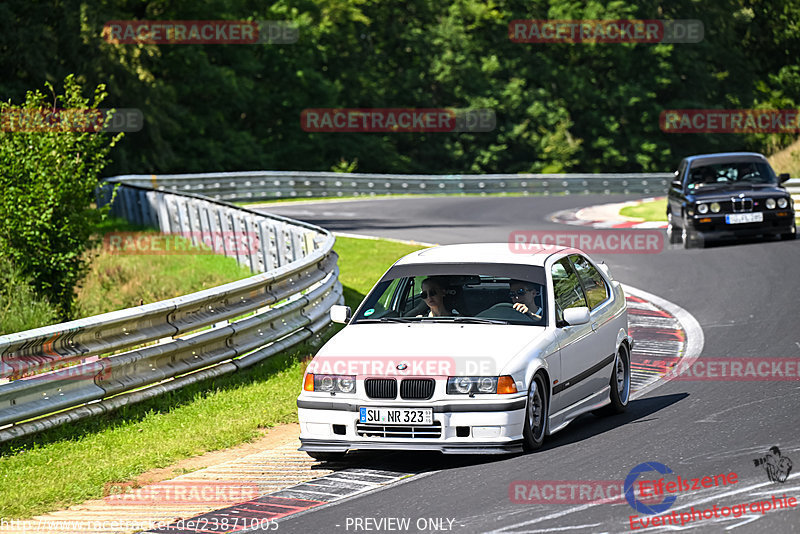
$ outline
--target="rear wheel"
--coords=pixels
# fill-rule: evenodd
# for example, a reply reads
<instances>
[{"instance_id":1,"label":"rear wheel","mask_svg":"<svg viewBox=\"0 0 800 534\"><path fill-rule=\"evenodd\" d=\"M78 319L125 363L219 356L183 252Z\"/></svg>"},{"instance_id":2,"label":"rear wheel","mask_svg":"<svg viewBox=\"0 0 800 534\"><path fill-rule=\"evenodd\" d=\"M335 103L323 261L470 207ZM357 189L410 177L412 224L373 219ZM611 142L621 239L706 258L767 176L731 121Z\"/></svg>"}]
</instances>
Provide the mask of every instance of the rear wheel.
<instances>
[{"instance_id":1,"label":"rear wheel","mask_svg":"<svg viewBox=\"0 0 800 534\"><path fill-rule=\"evenodd\" d=\"M596 415L601 416L612 415L622 413L626 410L629 401L630 391L630 356L626 345L622 344L618 349L614 362L610 384L611 390L610 394L611 404L593 412Z\"/></svg>"},{"instance_id":2,"label":"rear wheel","mask_svg":"<svg viewBox=\"0 0 800 534\"><path fill-rule=\"evenodd\" d=\"M548 408L546 391L544 385L544 381L541 374L537 373L534 377L529 388L526 406L525 421L523 431L523 443L525 450L530 451L537 450L542 446L546 432L548 415Z\"/></svg>"}]
</instances>

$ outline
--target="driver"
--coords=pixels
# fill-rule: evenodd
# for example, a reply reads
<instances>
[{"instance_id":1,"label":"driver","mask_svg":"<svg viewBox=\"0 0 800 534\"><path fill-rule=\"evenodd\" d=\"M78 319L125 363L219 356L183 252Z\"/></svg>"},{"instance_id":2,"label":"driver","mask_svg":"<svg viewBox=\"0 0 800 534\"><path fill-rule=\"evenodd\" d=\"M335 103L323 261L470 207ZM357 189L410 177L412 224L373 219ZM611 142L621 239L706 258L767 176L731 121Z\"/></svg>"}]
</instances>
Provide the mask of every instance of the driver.
<instances>
[{"instance_id":1,"label":"driver","mask_svg":"<svg viewBox=\"0 0 800 534\"><path fill-rule=\"evenodd\" d=\"M541 320L542 308L535 303L535 298L539 293L537 284L519 280L510 280L510 287L509 296L512 302L512 306L515 310L528 316L535 320Z\"/></svg>"}]
</instances>

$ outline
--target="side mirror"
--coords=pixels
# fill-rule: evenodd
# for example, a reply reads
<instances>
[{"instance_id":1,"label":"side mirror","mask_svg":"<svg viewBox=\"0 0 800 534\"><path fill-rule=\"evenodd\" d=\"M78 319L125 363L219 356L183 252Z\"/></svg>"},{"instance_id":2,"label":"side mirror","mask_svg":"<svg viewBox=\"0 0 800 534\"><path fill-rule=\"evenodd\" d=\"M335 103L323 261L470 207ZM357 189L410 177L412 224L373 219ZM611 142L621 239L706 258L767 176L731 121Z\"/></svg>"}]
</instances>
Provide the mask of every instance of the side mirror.
<instances>
[{"instance_id":1,"label":"side mirror","mask_svg":"<svg viewBox=\"0 0 800 534\"><path fill-rule=\"evenodd\" d=\"M564 320L568 325L576 325L585 324L590 321L589 307L577 307L575 308L571 308L564 310L563 314Z\"/></svg>"},{"instance_id":2,"label":"side mirror","mask_svg":"<svg viewBox=\"0 0 800 534\"><path fill-rule=\"evenodd\" d=\"M351 309L349 306L339 305L333 305L330 310L330 315L331 319L334 323L347 324L351 317Z\"/></svg>"},{"instance_id":3,"label":"side mirror","mask_svg":"<svg viewBox=\"0 0 800 534\"><path fill-rule=\"evenodd\" d=\"M782 173L778 175L779 183L783 183L789 180L790 178L790 174L788 173Z\"/></svg>"},{"instance_id":4,"label":"side mirror","mask_svg":"<svg viewBox=\"0 0 800 534\"><path fill-rule=\"evenodd\" d=\"M674 180L671 182L671 186L675 189L679 189L678 190L682 189L683 185L681 181L679 180Z\"/></svg>"}]
</instances>

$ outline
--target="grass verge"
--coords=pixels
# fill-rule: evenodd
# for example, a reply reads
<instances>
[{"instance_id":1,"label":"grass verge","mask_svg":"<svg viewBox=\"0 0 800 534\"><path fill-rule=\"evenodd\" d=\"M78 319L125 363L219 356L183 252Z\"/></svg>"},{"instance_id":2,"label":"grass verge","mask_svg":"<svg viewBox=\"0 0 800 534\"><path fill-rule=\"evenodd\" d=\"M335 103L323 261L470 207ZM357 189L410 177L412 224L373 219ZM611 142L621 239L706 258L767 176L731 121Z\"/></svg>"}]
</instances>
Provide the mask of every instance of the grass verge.
<instances>
[{"instance_id":1,"label":"grass verge","mask_svg":"<svg viewBox=\"0 0 800 534\"><path fill-rule=\"evenodd\" d=\"M666 211L667 203L666 199L646 202L634 206L630 206L622 208L619 213L623 216L640 218L644 221L657 221L666 222Z\"/></svg>"},{"instance_id":2,"label":"grass verge","mask_svg":"<svg viewBox=\"0 0 800 534\"><path fill-rule=\"evenodd\" d=\"M217 254L192 246L185 238L163 236L155 230L131 225L123 220L113 219L98 227L97 232L105 237L104 245L90 252L91 258L88 272L77 291L76 309L78 317L86 317L176 297L249 277L253 274L233 258Z\"/></svg>"},{"instance_id":3,"label":"grass verge","mask_svg":"<svg viewBox=\"0 0 800 534\"><path fill-rule=\"evenodd\" d=\"M260 436L263 428L297 420L295 403L304 370L303 360L315 352L317 344L307 343L275 356L244 372L201 382L157 398L121 409L105 416L80 421L0 445L0 508L5 518L26 518L94 498L101 498L105 483L127 481L153 468L165 467L185 458L247 442ZM397 258L421 247L386 241L337 238L336 246L347 305L356 306L374 283ZM332 335L334 329L329 329L321 341Z\"/></svg>"}]
</instances>

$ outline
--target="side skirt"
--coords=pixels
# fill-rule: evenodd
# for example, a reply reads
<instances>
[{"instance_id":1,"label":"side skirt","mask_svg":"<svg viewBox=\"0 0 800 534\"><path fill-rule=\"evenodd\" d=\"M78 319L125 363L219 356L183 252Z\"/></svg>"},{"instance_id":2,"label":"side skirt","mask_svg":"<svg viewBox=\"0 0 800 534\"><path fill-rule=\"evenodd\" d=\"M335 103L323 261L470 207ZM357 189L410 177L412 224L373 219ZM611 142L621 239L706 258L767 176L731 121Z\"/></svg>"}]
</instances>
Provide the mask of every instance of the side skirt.
<instances>
[{"instance_id":1,"label":"side skirt","mask_svg":"<svg viewBox=\"0 0 800 534\"><path fill-rule=\"evenodd\" d=\"M608 384L600 391L565 408L549 417L548 434L549 436L561 430L577 417L583 414L597 409L611 403L610 394L611 388Z\"/></svg>"}]
</instances>

